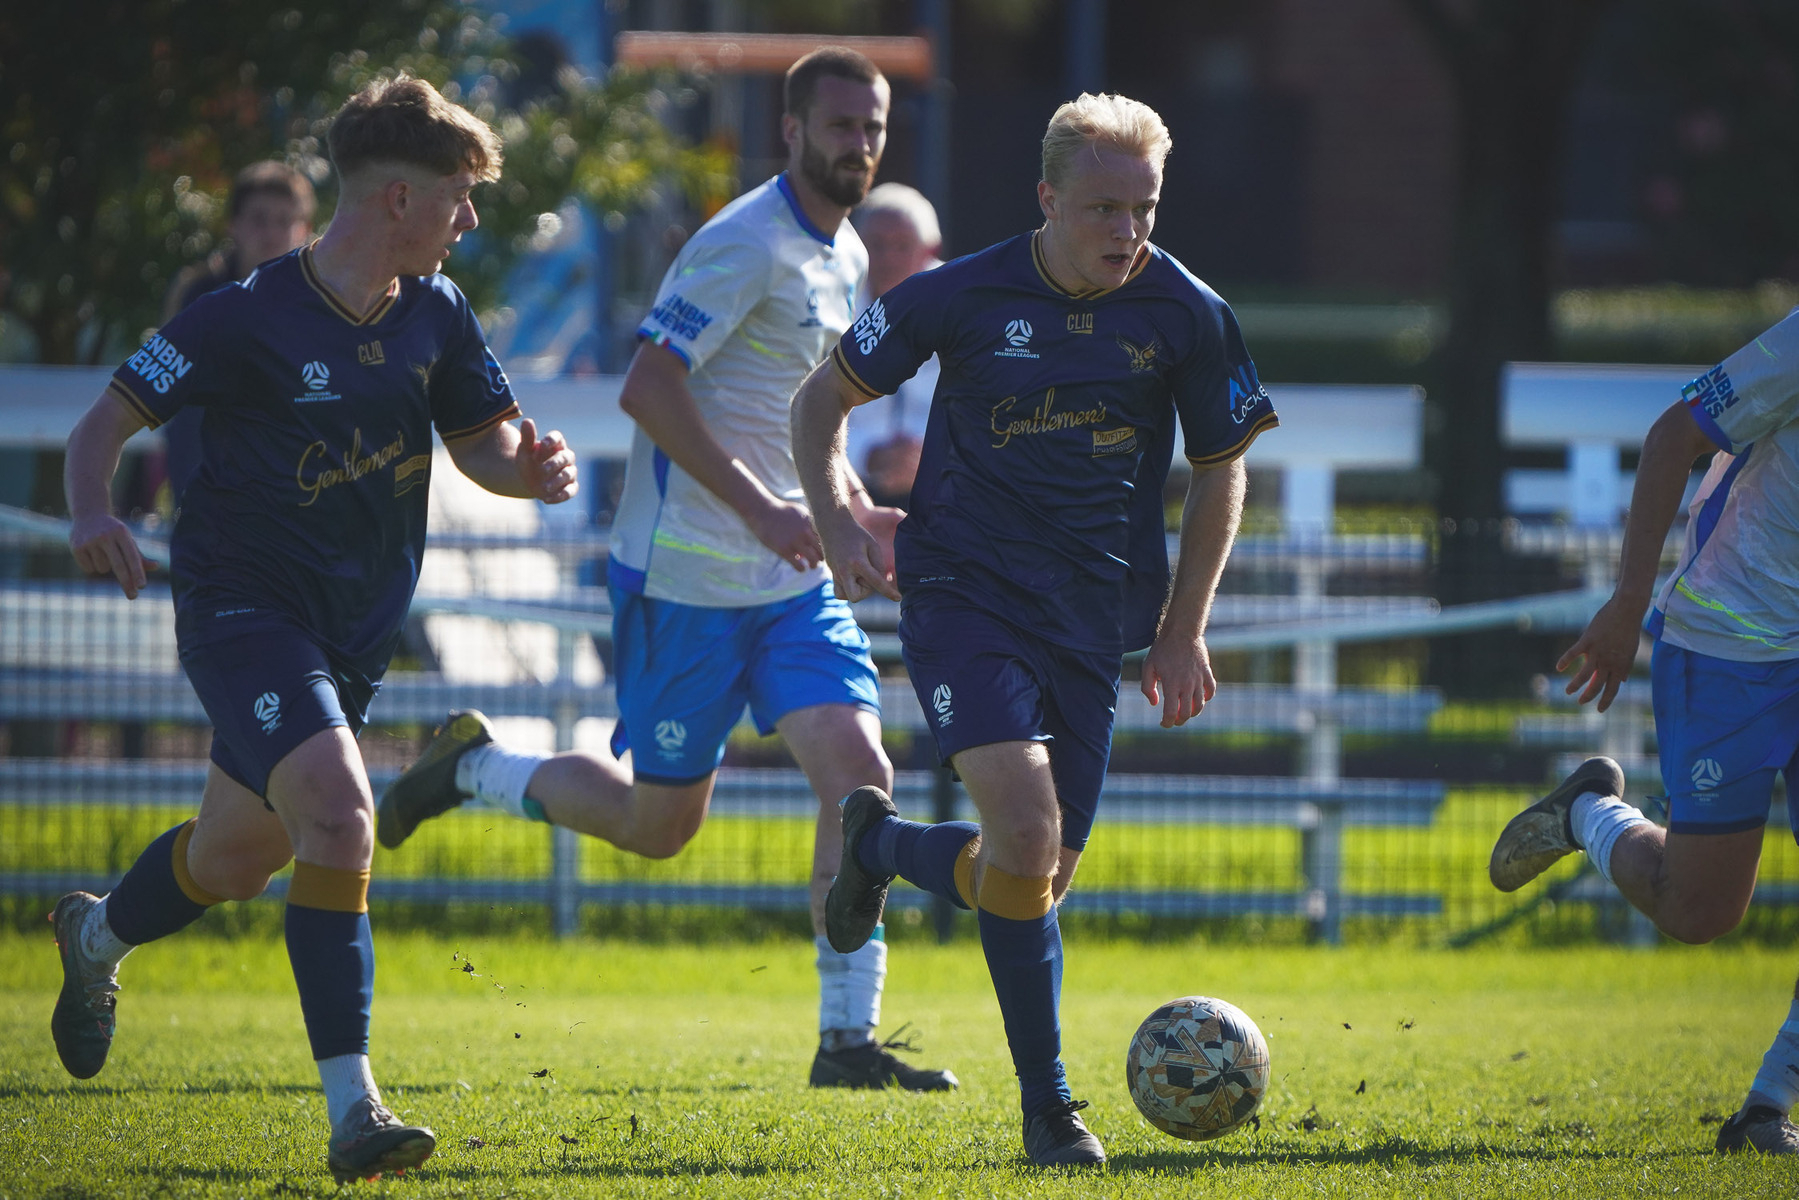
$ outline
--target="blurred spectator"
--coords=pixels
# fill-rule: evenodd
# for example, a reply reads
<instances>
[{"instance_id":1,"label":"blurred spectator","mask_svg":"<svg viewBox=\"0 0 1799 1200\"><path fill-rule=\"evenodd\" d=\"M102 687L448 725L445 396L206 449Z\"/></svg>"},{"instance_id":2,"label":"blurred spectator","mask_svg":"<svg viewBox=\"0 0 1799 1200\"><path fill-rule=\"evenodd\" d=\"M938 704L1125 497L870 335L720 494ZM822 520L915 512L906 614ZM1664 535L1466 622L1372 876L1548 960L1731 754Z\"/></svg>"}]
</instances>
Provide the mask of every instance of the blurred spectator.
<instances>
[{"instance_id":1,"label":"blurred spectator","mask_svg":"<svg viewBox=\"0 0 1799 1200\"><path fill-rule=\"evenodd\" d=\"M162 318L165 322L202 295L247 277L257 266L300 247L308 240L315 211L315 196L309 180L300 172L279 161L262 161L246 168L235 178L228 202L227 243L203 261L180 271L170 289ZM199 465L201 410L188 407L162 427L167 449L167 475L172 508L178 508L183 491Z\"/></svg>"},{"instance_id":2,"label":"blurred spectator","mask_svg":"<svg viewBox=\"0 0 1799 1200\"><path fill-rule=\"evenodd\" d=\"M935 356L895 393L856 408L850 416L846 432L848 458L863 480L874 503L905 508L918 466L922 442L940 368ZM868 251L869 267L865 293L859 299L859 311L911 274L939 267L942 237L933 205L917 189L892 181L873 188L852 219Z\"/></svg>"}]
</instances>

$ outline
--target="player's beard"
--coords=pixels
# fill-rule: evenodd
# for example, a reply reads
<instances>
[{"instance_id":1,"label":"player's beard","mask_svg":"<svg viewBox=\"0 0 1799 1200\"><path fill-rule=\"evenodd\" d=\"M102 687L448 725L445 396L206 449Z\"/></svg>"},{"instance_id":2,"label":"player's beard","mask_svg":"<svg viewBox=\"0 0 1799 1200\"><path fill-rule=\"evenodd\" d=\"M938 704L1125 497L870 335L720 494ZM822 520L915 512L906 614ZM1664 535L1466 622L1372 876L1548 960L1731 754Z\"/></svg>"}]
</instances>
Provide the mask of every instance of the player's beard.
<instances>
[{"instance_id":1,"label":"player's beard","mask_svg":"<svg viewBox=\"0 0 1799 1200\"><path fill-rule=\"evenodd\" d=\"M814 146L802 131L801 172L807 182L833 203L848 208L856 207L865 199L871 185L876 163L868 157L854 154L846 155L833 164L827 161L824 154ZM835 167L863 165L868 169L859 177L842 178L835 174Z\"/></svg>"}]
</instances>

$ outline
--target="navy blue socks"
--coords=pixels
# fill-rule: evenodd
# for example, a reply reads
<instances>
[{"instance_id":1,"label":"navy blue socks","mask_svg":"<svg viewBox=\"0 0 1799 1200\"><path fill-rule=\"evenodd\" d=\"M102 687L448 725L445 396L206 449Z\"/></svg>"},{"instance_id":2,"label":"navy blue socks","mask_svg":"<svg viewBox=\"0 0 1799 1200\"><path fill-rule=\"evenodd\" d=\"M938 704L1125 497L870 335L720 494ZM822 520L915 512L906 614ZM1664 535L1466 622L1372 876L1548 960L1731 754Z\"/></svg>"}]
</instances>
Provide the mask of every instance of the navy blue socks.
<instances>
[{"instance_id":1,"label":"navy blue socks","mask_svg":"<svg viewBox=\"0 0 1799 1200\"><path fill-rule=\"evenodd\" d=\"M369 872L330 868L296 860L285 913L285 937L314 1059L321 1060L348 1054L367 1055L375 963L366 900Z\"/></svg>"},{"instance_id":2,"label":"navy blue socks","mask_svg":"<svg viewBox=\"0 0 1799 1200\"><path fill-rule=\"evenodd\" d=\"M192 819L165 832L149 845L106 899L106 921L120 941L135 946L169 936L197 920L209 907L223 901L195 885L187 867L187 848L196 822Z\"/></svg>"},{"instance_id":3,"label":"navy blue socks","mask_svg":"<svg viewBox=\"0 0 1799 1200\"><path fill-rule=\"evenodd\" d=\"M1049 877L1018 877L988 863L980 884L978 919L982 945L996 993L1021 1090L1021 1107L1026 1118L1072 1100L1060 1058L1059 1000L1062 977L1063 948Z\"/></svg>"},{"instance_id":4,"label":"navy blue socks","mask_svg":"<svg viewBox=\"0 0 1799 1200\"><path fill-rule=\"evenodd\" d=\"M945 898L960 908L972 909L972 848L980 829L978 825L961 821L925 824L890 817L864 835L855 853L864 868L886 875L898 875L928 893Z\"/></svg>"}]
</instances>

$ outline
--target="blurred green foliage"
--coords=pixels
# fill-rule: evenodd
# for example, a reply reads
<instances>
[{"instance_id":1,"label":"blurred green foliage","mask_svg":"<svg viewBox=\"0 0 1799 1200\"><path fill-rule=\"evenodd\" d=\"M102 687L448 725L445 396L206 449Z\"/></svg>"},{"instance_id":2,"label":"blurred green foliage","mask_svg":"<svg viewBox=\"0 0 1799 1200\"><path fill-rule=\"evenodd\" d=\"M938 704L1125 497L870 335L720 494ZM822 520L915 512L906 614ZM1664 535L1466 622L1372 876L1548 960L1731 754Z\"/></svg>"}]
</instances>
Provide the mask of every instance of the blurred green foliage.
<instances>
[{"instance_id":1,"label":"blurred green foliage","mask_svg":"<svg viewBox=\"0 0 1799 1200\"><path fill-rule=\"evenodd\" d=\"M378 75L405 71L429 80L498 128L507 147L504 178L476 194L482 236L455 264L454 277L480 312L494 305L504 272L521 251L558 228L557 207L574 196L608 217L651 201L659 187L676 187L706 210L735 193L735 162L722 148L683 146L657 117L666 101L651 78L619 72L596 82L565 68L538 80L483 11L461 0L321 0L289 8L235 0L81 0L67 4L10 5L0 17L0 302L30 329L43 362L96 362L111 359L157 319L169 282L181 267L213 250L222 231L225 197L235 171L260 158L284 157L323 186L330 179L322 141L329 117L347 96ZM321 229L333 196L321 195Z\"/></svg>"}]
</instances>

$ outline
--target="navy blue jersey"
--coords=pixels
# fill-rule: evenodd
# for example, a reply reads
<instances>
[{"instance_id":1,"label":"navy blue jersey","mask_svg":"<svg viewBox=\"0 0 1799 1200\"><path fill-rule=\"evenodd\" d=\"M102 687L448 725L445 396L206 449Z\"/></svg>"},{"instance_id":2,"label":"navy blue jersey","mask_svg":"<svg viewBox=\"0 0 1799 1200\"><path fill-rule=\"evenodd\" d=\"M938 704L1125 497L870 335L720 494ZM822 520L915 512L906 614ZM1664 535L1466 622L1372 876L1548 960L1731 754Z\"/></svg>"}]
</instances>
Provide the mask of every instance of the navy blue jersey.
<instances>
[{"instance_id":1,"label":"navy blue jersey","mask_svg":"<svg viewBox=\"0 0 1799 1200\"><path fill-rule=\"evenodd\" d=\"M245 280L204 295L174 317L115 373L109 389L154 428L188 405L202 408L200 467L187 490L172 541L172 581L179 633L185 645L231 636L231 618L270 609L291 617L343 665L374 683L384 673L412 599L425 539L433 424L446 441L479 432L519 412L510 387L461 291L441 275L401 278L366 316L352 313L318 277L308 247L265 264Z\"/></svg>"},{"instance_id":2,"label":"navy blue jersey","mask_svg":"<svg viewBox=\"0 0 1799 1200\"><path fill-rule=\"evenodd\" d=\"M1169 576L1161 498L1178 424L1186 455L1196 466L1213 467L1239 457L1258 434L1279 423L1226 303L1172 258L1147 245L1123 286L1105 291L1072 292L1053 280L1031 233L902 281L867 311L839 342L832 357L851 383L870 397L891 393L935 352L942 365L908 513L895 538L900 588L941 587L961 595L1058 644L1102 653L1141 648L1153 639L1166 596Z\"/></svg>"}]
</instances>

